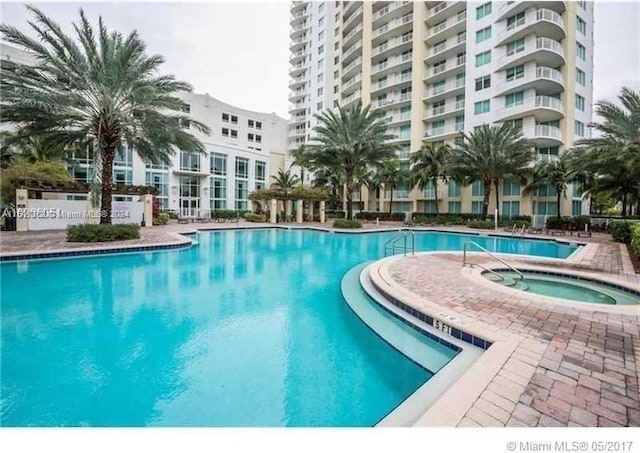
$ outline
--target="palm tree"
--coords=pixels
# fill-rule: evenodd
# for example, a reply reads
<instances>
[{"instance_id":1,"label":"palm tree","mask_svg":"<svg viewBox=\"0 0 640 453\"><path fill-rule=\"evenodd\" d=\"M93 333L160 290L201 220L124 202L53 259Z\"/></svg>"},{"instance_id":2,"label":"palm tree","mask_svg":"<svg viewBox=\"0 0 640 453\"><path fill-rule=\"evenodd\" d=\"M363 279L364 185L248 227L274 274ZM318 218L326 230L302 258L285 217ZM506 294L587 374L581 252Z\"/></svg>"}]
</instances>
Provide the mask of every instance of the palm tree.
<instances>
[{"instance_id":1,"label":"palm tree","mask_svg":"<svg viewBox=\"0 0 640 453\"><path fill-rule=\"evenodd\" d=\"M333 210L341 209L340 204L341 201L344 197L343 191L344 187L344 173L328 167L322 167L314 171L313 187L327 189L330 194L330 198L328 202L328 209Z\"/></svg>"},{"instance_id":2,"label":"palm tree","mask_svg":"<svg viewBox=\"0 0 640 453\"><path fill-rule=\"evenodd\" d=\"M292 189L298 185L300 181L299 177L292 173L290 169L285 170L281 168L278 171L277 175L272 176L273 181L271 185L272 187L280 189L284 191L285 195Z\"/></svg>"},{"instance_id":3,"label":"palm tree","mask_svg":"<svg viewBox=\"0 0 640 453\"><path fill-rule=\"evenodd\" d=\"M384 162L383 163L380 169L380 180L385 187L385 189L390 191L389 213L392 213L393 195L394 191L398 185L408 181L409 177L406 171L400 168L400 162L396 159L391 159Z\"/></svg>"},{"instance_id":4,"label":"palm tree","mask_svg":"<svg viewBox=\"0 0 640 453\"><path fill-rule=\"evenodd\" d=\"M424 143L419 150L411 155L410 160L412 166L410 172L410 177L412 184L422 190L426 189L430 183L433 185L435 193L435 202L436 214L438 214L438 192L437 188L438 180L441 179L446 182L447 180L446 173L447 159L451 149L445 145L438 145L431 143Z\"/></svg>"},{"instance_id":5,"label":"palm tree","mask_svg":"<svg viewBox=\"0 0 640 453\"><path fill-rule=\"evenodd\" d=\"M483 216L488 215L488 206L492 183L495 188L496 207L499 211L499 181L507 176L524 180L530 171L530 165L534 157L533 147L524 137L520 128L509 124L505 123L501 125L491 125L484 124L471 132L462 134L462 140L451 152L448 165L452 176L467 185L477 181L482 181L484 185Z\"/></svg>"},{"instance_id":6,"label":"palm tree","mask_svg":"<svg viewBox=\"0 0 640 453\"><path fill-rule=\"evenodd\" d=\"M572 164L571 157L566 153L561 155L557 158L546 162L541 162L535 167L532 180L523 190L523 194L529 194L535 191L538 187L550 186L554 188L556 192L557 201L557 218L561 219L561 199L566 197L567 185L578 181L578 175Z\"/></svg>"},{"instance_id":7,"label":"palm tree","mask_svg":"<svg viewBox=\"0 0 640 453\"><path fill-rule=\"evenodd\" d=\"M35 19L30 24L38 38L32 39L13 26L1 25L0 30L5 40L30 52L37 59L34 67L2 60L3 73L0 82L2 94L0 122L18 124L18 135L49 138L64 147L80 143L94 142L99 164L97 171L101 173L101 208L104 213L100 223L111 223L113 163L116 150L125 143L134 149L143 160L156 163L163 162L168 163L176 148L185 152L204 152L204 145L188 131L189 126L208 135L208 128L185 114L189 106L174 95L181 91L191 91L191 86L168 75L159 75L158 70L164 59L158 55L147 56L145 44L135 31L126 36L116 31L109 31L100 17L98 29L94 30L81 9L79 22L74 24L75 38L64 33L60 26L36 8L27 6Z\"/></svg>"},{"instance_id":8,"label":"palm tree","mask_svg":"<svg viewBox=\"0 0 640 453\"><path fill-rule=\"evenodd\" d=\"M588 125L598 133L598 137L579 140L576 143L577 158L575 163L581 168L592 173L596 181L596 186L603 190L611 192L614 196L622 202L622 216L627 215L627 208L634 199L640 208L640 93L624 87L618 97L619 105L611 101L603 100L596 103L596 114L602 118L603 122L595 122Z\"/></svg>"},{"instance_id":9,"label":"palm tree","mask_svg":"<svg viewBox=\"0 0 640 453\"><path fill-rule=\"evenodd\" d=\"M297 148L291 151L291 155L293 156L294 160L291 166L296 165L300 168L300 175L299 179L301 184L304 185L304 180L305 168L309 165L308 160L307 149L304 143Z\"/></svg>"},{"instance_id":10,"label":"palm tree","mask_svg":"<svg viewBox=\"0 0 640 453\"><path fill-rule=\"evenodd\" d=\"M339 106L337 110L327 110L316 116L319 123L314 129L317 135L315 139L318 144L309 146L309 161L314 168L326 167L343 174L346 185L347 209L347 219L353 219L352 195L356 182L356 176L369 166L378 164L384 160L394 155L395 146L386 143L394 137L387 133L386 123L382 119L384 114L379 111L371 111L369 106L363 107L359 102L355 107L348 109Z\"/></svg>"},{"instance_id":11,"label":"palm tree","mask_svg":"<svg viewBox=\"0 0 640 453\"><path fill-rule=\"evenodd\" d=\"M380 167L376 168L369 168L366 173L362 176L361 181L362 185L367 188L369 196L369 211L375 211L376 201L382 187L382 183L380 175Z\"/></svg>"}]
</instances>

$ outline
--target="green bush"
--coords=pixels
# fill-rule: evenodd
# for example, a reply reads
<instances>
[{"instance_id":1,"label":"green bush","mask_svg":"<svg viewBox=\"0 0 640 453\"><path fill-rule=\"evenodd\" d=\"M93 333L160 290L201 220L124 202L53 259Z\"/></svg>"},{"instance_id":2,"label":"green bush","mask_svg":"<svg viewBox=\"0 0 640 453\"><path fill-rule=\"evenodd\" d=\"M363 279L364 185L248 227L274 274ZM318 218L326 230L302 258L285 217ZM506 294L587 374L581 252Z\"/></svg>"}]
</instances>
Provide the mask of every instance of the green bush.
<instances>
[{"instance_id":1,"label":"green bush","mask_svg":"<svg viewBox=\"0 0 640 453\"><path fill-rule=\"evenodd\" d=\"M575 217L562 217L559 219L556 217L551 217L547 219L546 224L546 229L557 229L568 230L573 231L584 230L584 225L591 225L591 218L588 216L577 216Z\"/></svg>"},{"instance_id":2,"label":"green bush","mask_svg":"<svg viewBox=\"0 0 640 453\"><path fill-rule=\"evenodd\" d=\"M241 211L231 210L217 210L215 211L211 211L211 218L224 219L235 219L239 217L242 218L246 213L250 213L252 212L243 210Z\"/></svg>"},{"instance_id":3,"label":"green bush","mask_svg":"<svg viewBox=\"0 0 640 453\"><path fill-rule=\"evenodd\" d=\"M633 223L631 227L631 244L635 251L637 257L640 259L640 223Z\"/></svg>"},{"instance_id":4,"label":"green bush","mask_svg":"<svg viewBox=\"0 0 640 453\"><path fill-rule=\"evenodd\" d=\"M326 218L331 218L344 219L346 216L346 212L344 211L325 211L325 214Z\"/></svg>"},{"instance_id":5,"label":"green bush","mask_svg":"<svg viewBox=\"0 0 640 453\"><path fill-rule=\"evenodd\" d=\"M628 244L631 243L631 237L632 233L631 228L633 224L630 222L623 222L616 222L612 223L609 227L609 232L615 242L619 242Z\"/></svg>"},{"instance_id":6,"label":"green bush","mask_svg":"<svg viewBox=\"0 0 640 453\"><path fill-rule=\"evenodd\" d=\"M159 212L158 215L153 218L153 225L167 225L170 219L171 218L169 214L164 212Z\"/></svg>"},{"instance_id":7,"label":"green bush","mask_svg":"<svg viewBox=\"0 0 640 453\"><path fill-rule=\"evenodd\" d=\"M399 212L390 213L388 212L379 212L375 211L371 212L363 211L358 213L354 216L359 220L372 221L378 219L381 221L404 221L406 217L405 213Z\"/></svg>"},{"instance_id":8,"label":"green bush","mask_svg":"<svg viewBox=\"0 0 640 453\"><path fill-rule=\"evenodd\" d=\"M337 219L335 219L333 224L333 228L339 228L350 229L361 228L362 224L357 220Z\"/></svg>"},{"instance_id":9,"label":"green bush","mask_svg":"<svg viewBox=\"0 0 640 453\"><path fill-rule=\"evenodd\" d=\"M246 221L251 222L257 222L259 223L266 222L266 216L264 215L249 213L245 213L243 217Z\"/></svg>"},{"instance_id":10,"label":"green bush","mask_svg":"<svg viewBox=\"0 0 640 453\"><path fill-rule=\"evenodd\" d=\"M160 213L163 213L169 216L170 219L177 220L179 217L177 212L168 210L169 211L162 211L161 209Z\"/></svg>"},{"instance_id":11,"label":"green bush","mask_svg":"<svg viewBox=\"0 0 640 453\"><path fill-rule=\"evenodd\" d=\"M113 225L105 224L87 224L83 225L74 225L67 228L67 242L107 242L121 240L140 239L140 227L136 224L117 224Z\"/></svg>"},{"instance_id":12,"label":"green bush","mask_svg":"<svg viewBox=\"0 0 640 453\"><path fill-rule=\"evenodd\" d=\"M470 228L485 229L493 229L494 227L494 223L493 221L485 220L471 220L465 225Z\"/></svg>"}]
</instances>

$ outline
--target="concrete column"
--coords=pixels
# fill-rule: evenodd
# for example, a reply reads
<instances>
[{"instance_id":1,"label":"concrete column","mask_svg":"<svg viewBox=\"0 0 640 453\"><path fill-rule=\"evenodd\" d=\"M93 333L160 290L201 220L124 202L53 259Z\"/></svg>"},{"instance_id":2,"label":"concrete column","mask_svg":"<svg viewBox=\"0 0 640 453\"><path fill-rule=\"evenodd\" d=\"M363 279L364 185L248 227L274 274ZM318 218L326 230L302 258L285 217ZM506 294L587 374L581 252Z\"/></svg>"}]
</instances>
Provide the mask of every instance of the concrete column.
<instances>
[{"instance_id":1,"label":"concrete column","mask_svg":"<svg viewBox=\"0 0 640 453\"><path fill-rule=\"evenodd\" d=\"M292 204L291 200L286 200L285 203L285 222L289 218L291 214L291 210Z\"/></svg>"},{"instance_id":2,"label":"concrete column","mask_svg":"<svg viewBox=\"0 0 640 453\"><path fill-rule=\"evenodd\" d=\"M28 204L28 190L24 189L16 189L16 220L16 231L28 231L28 218L23 214L27 214ZM19 212L24 215L17 216Z\"/></svg>"},{"instance_id":3,"label":"concrete column","mask_svg":"<svg viewBox=\"0 0 640 453\"><path fill-rule=\"evenodd\" d=\"M320 202L319 210L320 212L320 223L325 223L325 201L323 200L321 201Z\"/></svg>"},{"instance_id":4,"label":"concrete column","mask_svg":"<svg viewBox=\"0 0 640 453\"><path fill-rule=\"evenodd\" d=\"M149 194L146 194L141 197L144 205L144 212L143 216L144 222L146 227L150 227L153 226L153 195Z\"/></svg>"},{"instance_id":5,"label":"concrete column","mask_svg":"<svg viewBox=\"0 0 640 453\"><path fill-rule=\"evenodd\" d=\"M270 210L270 217L269 221L272 225L276 223L277 213L277 200L273 199L272 198L269 202L270 207L269 212Z\"/></svg>"},{"instance_id":6,"label":"concrete column","mask_svg":"<svg viewBox=\"0 0 640 453\"><path fill-rule=\"evenodd\" d=\"M300 224L303 223L303 200L296 200L297 205L296 208L296 223Z\"/></svg>"},{"instance_id":7,"label":"concrete column","mask_svg":"<svg viewBox=\"0 0 640 453\"><path fill-rule=\"evenodd\" d=\"M309 200L309 209L308 213L310 221L313 222L314 210L314 204L315 202L311 200L310 202Z\"/></svg>"}]
</instances>

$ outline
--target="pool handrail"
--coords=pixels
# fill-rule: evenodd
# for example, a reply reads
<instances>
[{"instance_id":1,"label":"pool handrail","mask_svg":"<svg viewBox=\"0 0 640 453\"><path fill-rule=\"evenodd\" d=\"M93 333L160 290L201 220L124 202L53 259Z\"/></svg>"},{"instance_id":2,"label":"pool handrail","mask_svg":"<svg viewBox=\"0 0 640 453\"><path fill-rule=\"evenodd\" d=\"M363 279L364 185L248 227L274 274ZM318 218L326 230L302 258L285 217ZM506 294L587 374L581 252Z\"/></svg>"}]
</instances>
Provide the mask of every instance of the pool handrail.
<instances>
[{"instance_id":1,"label":"pool handrail","mask_svg":"<svg viewBox=\"0 0 640 453\"><path fill-rule=\"evenodd\" d=\"M517 269L493 253L488 250L477 243L473 241L466 241L463 247L463 267L468 265L466 259L468 246L472 245L478 248L485 253L489 255L507 267L518 275L521 281L524 281L524 275ZM481 268L493 274L500 276L504 281L504 277L496 272L486 268L480 265L475 264L476 266ZM471 266L474 266L474 264L470 263Z\"/></svg>"},{"instance_id":2,"label":"pool handrail","mask_svg":"<svg viewBox=\"0 0 640 453\"><path fill-rule=\"evenodd\" d=\"M385 258L387 255L387 251L390 249L392 253L391 254L397 250L402 250L405 256L407 255L407 251L410 250L411 254L415 254L415 233L411 230L399 230L399 234L393 237L386 241L384 246ZM410 249L407 246L407 237L410 235L411 238ZM403 246L397 247L396 243L403 238Z\"/></svg>"}]
</instances>

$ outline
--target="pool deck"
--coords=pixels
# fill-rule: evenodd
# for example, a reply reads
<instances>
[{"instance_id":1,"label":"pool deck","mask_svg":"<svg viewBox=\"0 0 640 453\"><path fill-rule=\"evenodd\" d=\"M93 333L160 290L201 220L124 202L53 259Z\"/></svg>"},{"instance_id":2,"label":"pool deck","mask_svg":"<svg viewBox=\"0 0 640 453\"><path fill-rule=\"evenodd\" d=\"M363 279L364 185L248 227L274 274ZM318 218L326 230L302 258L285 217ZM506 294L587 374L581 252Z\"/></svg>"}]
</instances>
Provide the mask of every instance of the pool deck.
<instances>
[{"instance_id":1,"label":"pool deck","mask_svg":"<svg viewBox=\"0 0 640 453\"><path fill-rule=\"evenodd\" d=\"M640 426L640 306L611 306L563 301L522 292L490 282L481 275L480 267L462 267L462 254L436 252L380 260L370 276L375 283L394 298L425 314L494 342L476 364L418 420L418 426ZM622 284L640 291L640 277L624 264L623 251L618 244L601 240L577 252L566 261L512 256L505 259L511 264L534 269L575 273ZM487 255L473 254L468 259L473 263L488 267L505 267Z\"/></svg>"},{"instance_id":2,"label":"pool deck","mask_svg":"<svg viewBox=\"0 0 640 453\"><path fill-rule=\"evenodd\" d=\"M452 314L471 331L494 342L473 367L423 415L417 424L425 426L640 426L640 307L629 306L617 311L598 306L577 303L562 304L520 293L486 281L475 268L461 266L461 253L436 253L394 258L378 261L376 277L404 302L436 319L446 313ZM97 244L66 243L64 230L20 233L0 232L0 256L8 257L20 255L85 250L103 250L191 244L190 240L180 234L201 230L272 227L274 225L241 222L216 224L210 223L172 224L160 227L142 228L139 240ZM555 260L509 257L509 262L541 268L577 271L640 288L640 275L636 275L625 245L612 242L609 235L595 233L592 238L553 237L537 234L526 237L588 244L566 260ZM453 227L415 229L467 233L494 234L511 237L509 233ZM329 223L277 224L281 228L311 228L333 231ZM365 231L398 230L400 223L364 224ZM497 264L491 258L474 253L470 261L484 265ZM364 230L347 230L356 233Z\"/></svg>"}]
</instances>

